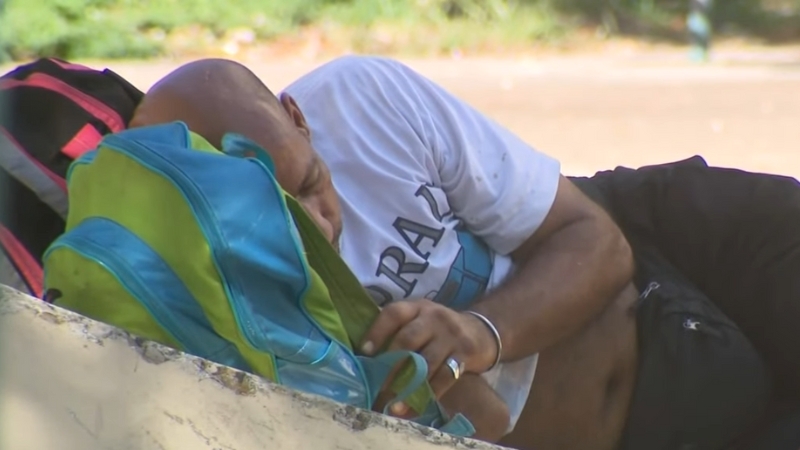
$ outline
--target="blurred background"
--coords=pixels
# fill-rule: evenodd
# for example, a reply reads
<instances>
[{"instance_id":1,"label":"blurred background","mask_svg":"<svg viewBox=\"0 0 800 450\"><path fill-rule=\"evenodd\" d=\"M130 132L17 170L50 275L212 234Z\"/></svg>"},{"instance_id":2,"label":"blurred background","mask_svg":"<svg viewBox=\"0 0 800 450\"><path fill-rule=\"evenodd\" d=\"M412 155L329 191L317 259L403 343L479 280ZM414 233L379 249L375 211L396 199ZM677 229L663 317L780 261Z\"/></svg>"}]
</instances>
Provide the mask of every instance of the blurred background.
<instances>
[{"instance_id":1,"label":"blurred background","mask_svg":"<svg viewBox=\"0 0 800 450\"><path fill-rule=\"evenodd\" d=\"M250 67L275 93L303 74L339 55L358 53L394 56L437 82L522 137L533 146L561 160L565 175L585 175L619 166L637 167L702 155L710 164L800 177L800 0L0 0L0 75L40 57L57 57L99 69L109 67L143 91L185 61L210 56L235 59ZM80 425L80 437L96 439L103 425L101 403L87 403L84 418L95 414L94 435L71 409L52 408L51 390L39 389L40 378L30 378L0 406L11 405L23 431L31 424L42 429L40 439L62 439L52 426ZM48 221L31 220L37 233L50 227ZM82 396L83 380L64 392ZM0 186L0 204L11 189ZM139 410L119 408L118 417ZM85 392L112 392L93 386ZM47 376L52 368L34 371ZM36 105L33 114L48 105Z\"/></svg>"},{"instance_id":2,"label":"blurred background","mask_svg":"<svg viewBox=\"0 0 800 450\"><path fill-rule=\"evenodd\" d=\"M230 57L248 65L275 91L327 60L341 54L364 53L395 56L440 83L525 138L529 143L562 160L566 174L585 174L619 165L635 166L670 161L700 153L712 164L800 176L800 0L461 0L4 0L0 0L0 68L3 72L39 56L55 56L97 67L110 67L144 90L184 60L206 56Z\"/></svg>"}]
</instances>

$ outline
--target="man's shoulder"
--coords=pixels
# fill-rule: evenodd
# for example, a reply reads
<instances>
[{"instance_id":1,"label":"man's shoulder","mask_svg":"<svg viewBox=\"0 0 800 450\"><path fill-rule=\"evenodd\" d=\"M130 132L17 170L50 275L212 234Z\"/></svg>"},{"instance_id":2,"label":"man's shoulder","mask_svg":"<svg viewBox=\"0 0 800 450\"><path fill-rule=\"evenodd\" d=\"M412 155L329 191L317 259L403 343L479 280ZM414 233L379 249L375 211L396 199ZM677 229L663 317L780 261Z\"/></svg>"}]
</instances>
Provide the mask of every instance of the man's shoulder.
<instances>
[{"instance_id":1,"label":"man's shoulder","mask_svg":"<svg viewBox=\"0 0 800 450\"><path fill-rule=\"evenodd\" d=\"M366 55L346 55L335 58L321 67L328 66L344 72L351 71L361 72L362 71L370 71L392 69L408 69L408 66L398 60L386 57Z\"/></svg>"},{"instance_id":2,"label":"man's shoulder","mask_svg":"<svg viewBox=\"0 0 800 450\"><path fill-rule=\"evenodd\" d=\"M390 58L375 56L349 55L338 57L325 63L299 78L284 90L295 97L313 94L318 96L326 91L334 90L340 93L347 92L355 95L377 89L387 92L395 91L401 93L405 90L402 86L422 76L401 62Z\"/></svg>"},{"instance_id":3,"label":"man's shoulder","mask_svg":"<svg viewBox=\"0 0 800 450\"><path fill-rule=\"evenodd\" d=\"M335 58L313 70L310 74L317 72L324 72L328 75L337 75L341 76L370 74L375 75L390 76L397 73L402 73L410 71L409 67L403 63L397 60L385 57L364 55L347 55Z\"/></svg>"},{"instance_id":4,"label":"man's shoulder","mask_svg":"<svg viewBox=\"0 0 800 450\"><path fill-rule=\"evenodd\" d=\"M402 64L387 58L361 56L345 56L329 62L296 81L284 90L296 100L310 127L313 146L326 162L342 184L343 178L350 174L354 177L365 177L365 170L393 173L399 170L414 173L414 177L428 179L435 165L431 160L430 127L427 121L427 114L415 94L409 89L401 74L394 74Z\"/></svg>"}]
</instances>

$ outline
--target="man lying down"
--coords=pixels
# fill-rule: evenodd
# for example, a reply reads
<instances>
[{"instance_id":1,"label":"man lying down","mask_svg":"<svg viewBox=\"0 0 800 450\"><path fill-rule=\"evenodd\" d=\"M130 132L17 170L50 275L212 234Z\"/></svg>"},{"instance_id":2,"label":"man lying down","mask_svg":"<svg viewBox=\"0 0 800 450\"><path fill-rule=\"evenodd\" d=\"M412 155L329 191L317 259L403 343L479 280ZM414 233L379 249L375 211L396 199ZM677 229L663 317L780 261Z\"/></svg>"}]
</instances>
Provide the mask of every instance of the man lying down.
<instances>
[{"instance_id":1,"label":"man lying down","mask_svg":"<svg viewBox=\"0 0 800 450\"><path fill-rule=\"evenodd\" d=\"M204 60L187 64L164 78L147 93L130 126L136 127L180 120L218 147L225 132L241 133L264 147L274 159L278 181L286 191L300 201L382 309L360 348L367 355L389 341L391 348L417 351L429 362L431 386L450 413L460 412L473 421L479 438L522 449L720 449L735 444L763 420L771 391L767 368L747 337L692 284L704 281L672 269L669 239L658 239L657 232L680 236L654 222L669 213L670 202L660 209L644 207L641 217L618 215L613 181L571 180L561 175L558 161L538 151L424 77L397 62L379 58L345 56L303 76L277 97L247 68L226 60ZM774 342L765 338L760 349L770 364L786 367L787 358L768 351ZM639 199L651 187L634 177L625 195ZM799 317L797 302L786 296L781 312ZM633 253L621 229L598 203L607 207L635 242ZM698 259L704 248L728 247L715 236L696 249ZM747 323L756 328L777 313L772 311ZM718 262L719 253L711 253L700 264ZM800 339L786 345L797 354ZM393 414L402 417L406 414L401 405ZM639 268L634 279L634 253ZM724 277L743 275L731 270Z\"/></svg>"}]
</instances>

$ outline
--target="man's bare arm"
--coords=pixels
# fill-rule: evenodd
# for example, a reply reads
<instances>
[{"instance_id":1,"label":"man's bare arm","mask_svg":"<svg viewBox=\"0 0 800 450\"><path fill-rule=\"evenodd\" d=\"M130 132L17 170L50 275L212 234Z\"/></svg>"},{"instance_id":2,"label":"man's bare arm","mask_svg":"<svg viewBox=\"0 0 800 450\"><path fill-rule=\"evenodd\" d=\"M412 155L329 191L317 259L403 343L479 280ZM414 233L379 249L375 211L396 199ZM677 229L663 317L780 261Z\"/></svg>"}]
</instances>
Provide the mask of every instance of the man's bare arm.
<instances>
[{"instance_id":1,"label":"man's bare arm","mask_svg":"<svg viewBox=\"0 0 800 450\"><path fill-rule=\"evenodd\" d=\"M632 278L634 265L631 250L622 233L605 211L588 198L566 178L561 177L552 209L537 231L512 254L519 269L506 283L477 302L472 309L488 318L499 330L503 344L502 361L514 361L542 351L577 332L608 305L613 298ZM384 308L365 336L361 351L370 355L390 341L389 350L403 349L420 352L428 362L431 386L439 397L456 384L454 374L444 363L451 355L464 364L465 372L482 373L491 367L498 355L494 336L480 319L470 314L458 312L426 299L394 302Z\"/></svg>"},{"instance_id":2,"label":"man's bare arm","mask_svg":"<svg viewBox=\"0 0 800 450\"><path fill-rule=\"evenodd\" d=\"M577 332L603 309L632 277L634 265L630 248L622 233L605 211L584 195L566 177L561 177L555 201L551 210L540 228L511 255L520 269L505 284L482 299L472 309L490 318L501 334L503 343L503 361L516 360L541 351ZM485 359L483 367L488 367L493 361ZM492 355L492 350L483 350L485 354Z\"/></svg>"}]
</instances>

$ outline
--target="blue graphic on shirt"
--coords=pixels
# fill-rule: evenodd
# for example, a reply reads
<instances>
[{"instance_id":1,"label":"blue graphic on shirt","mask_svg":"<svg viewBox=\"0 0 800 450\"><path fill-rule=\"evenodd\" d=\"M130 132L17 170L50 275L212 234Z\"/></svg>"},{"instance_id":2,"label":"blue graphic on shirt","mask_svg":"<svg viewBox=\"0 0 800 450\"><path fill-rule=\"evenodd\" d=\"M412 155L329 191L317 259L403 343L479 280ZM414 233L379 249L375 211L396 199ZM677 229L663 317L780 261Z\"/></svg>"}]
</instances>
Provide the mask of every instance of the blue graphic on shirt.
<instances>
[{"instance_id":1,"label":"blue graphic on shirt","mask_svg":"<svg viewBox=\"0 0 800 450\"><path fill-rule=\"evenodd\" d=\"M461 248L458 253L443 284L432 300L457 310L464 309L486 292L493 267L492 253L489 247L480 239L460 226L455 229Z\"/></svg>"},{"instance_id":2,"label":"blue graphic on shirt","mask_svg":"<svg viewBox=\"0 0 800 450\"><path fill-rule=\"evenodd\" d=\"M451 265L447 275L439 288L429 292L424 297L457 310L465 309L486 292L493 267L493 253L483 240L467 230L463 222L458 219L449 208L443 192L428 184L424 184L417 189L414 196L425 201L431 214L439 223L438 228L427 221L418 222L405 217L397 217L392 226L404 242L404 246L393 245L386 248L380 253L375 273L378 277L384 277L403 292L400 296L390 292L389 287L375 284L365 287L377 304L381 306L401 298L407 299L414 296L415 288L430 266L429 258L447 233L444 219L457 221L458 225L452 230L456 235L460 248Z\"/></svg>"}]
</instances>

